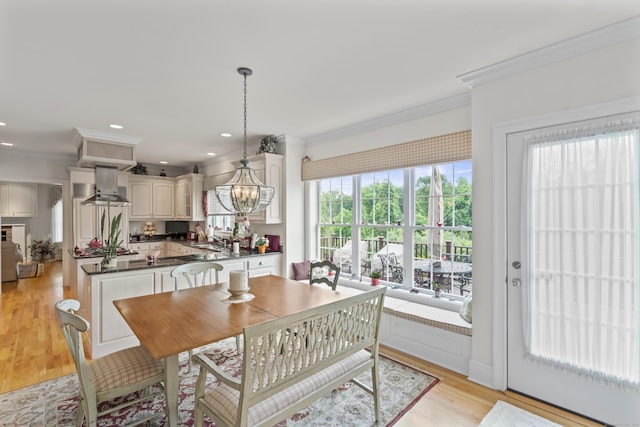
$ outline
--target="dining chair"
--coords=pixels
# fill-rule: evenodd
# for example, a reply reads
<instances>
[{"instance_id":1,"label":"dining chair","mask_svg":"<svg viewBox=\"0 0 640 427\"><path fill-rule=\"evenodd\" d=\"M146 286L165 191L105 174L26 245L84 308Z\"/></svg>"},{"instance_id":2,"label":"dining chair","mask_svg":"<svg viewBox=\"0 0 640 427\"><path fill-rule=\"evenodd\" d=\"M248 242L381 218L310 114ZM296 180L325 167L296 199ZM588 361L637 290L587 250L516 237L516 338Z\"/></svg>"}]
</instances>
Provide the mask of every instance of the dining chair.
<instances>
[{"instance_id":1,"label":"dining chair","mask_svg":"<svg viewBox=\"0 0 640 427\"><path fill-rule=\"evenodd\" d=\"M154 360L143 347L138 346L118 351L103 357L94 359L89 364L85 358L82 335L90 328L89 322L82 317L76 314L80 307L80 302L71 298L56 302L55 307L62 331L74 361L79 381L79 402L76 420L76 425L80 427L86 418L86 426L95 427L99 417L156 397L164 393L166 402L166 375L163 360ZM98 404L127 396L133 396L112 407L98 411ZM161 412L150 414L130 425L137 425L145 423L166 413L166 408ZM137 392L142 392L136 397L132 395ZM159 384L159 389L150 387Z\"/></svg>"},{"instance_id":2,"label":"dining chair","mask_svg":"<svg viewBox=\"0 0 640 427\"><path fill-rule=\"evenodd\" d=\"M341 270L342 269L330 261L326 260L314 261L310 263L310 285L322 283L328 285L331 289L335 291ZM329 275L325 274L324 271L328 271Z\"/></svg>"},{"instance_id":3,"label":"dining chair","mask_svg":"<svg viewBox=\"0 0 640 427\"><path fill-rule=\"evenodd\" d=\"M208 261L204 262L195 262L184 264L173 269L170 274L175 280L176 291L178 288L178 278L183 277L185 278L190 288L211 284L215 284L219 283L219 277L218 273L223 270L223 266L215 262ZM208 274L210 271L215 277L210 278Z\"/></svg>"},{"instance_id":4,"label":"dining chair","mask_svg":"<svg viewBox=\"0 0 640 427\"><path fill-rule=\"evenodd\" d=\"M173 269L170 274L175 280L176 291L178 288L178 277L185 277L190 288L219 283L219 271L222 271L224 267L219 263L207 261L208 262L196 262L184 264ZM236 348L239 353L240 350L240 336L236 336ZM193 351L189 349L189 373L191 369L191 359L193 355ZM215 277L209 278L209 272Z\"/></svg>"}]
</instances>

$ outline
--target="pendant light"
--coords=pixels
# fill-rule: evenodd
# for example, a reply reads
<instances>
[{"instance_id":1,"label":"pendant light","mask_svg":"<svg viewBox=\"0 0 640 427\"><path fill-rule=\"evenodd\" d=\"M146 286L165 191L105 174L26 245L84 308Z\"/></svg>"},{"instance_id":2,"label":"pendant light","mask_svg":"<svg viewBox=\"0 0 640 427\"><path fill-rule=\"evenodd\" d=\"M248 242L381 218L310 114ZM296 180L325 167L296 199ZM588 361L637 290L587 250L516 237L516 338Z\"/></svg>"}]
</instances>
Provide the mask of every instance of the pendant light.
<instances>
[{"instance_id":1,"label":"pendant light","mask_svg":"<svg viewBox=\"0 0 640 427\"><path fill-rule=\"evenodd\" d=\"M244 78L244 134L243 143L244 147L243 158L240 162L242 166L237 168L234 175L230 181L223 185L216 186L215 189L216 196L224 208L230 212L240 215L246 215L264 210L270 203L274 194L274 187L267 186L258 179L254 170L248 166L249 162L247 158L247 77L252 75L252 70L246 67L242 67L237 70Z\"/></svg>"}]
</instances>

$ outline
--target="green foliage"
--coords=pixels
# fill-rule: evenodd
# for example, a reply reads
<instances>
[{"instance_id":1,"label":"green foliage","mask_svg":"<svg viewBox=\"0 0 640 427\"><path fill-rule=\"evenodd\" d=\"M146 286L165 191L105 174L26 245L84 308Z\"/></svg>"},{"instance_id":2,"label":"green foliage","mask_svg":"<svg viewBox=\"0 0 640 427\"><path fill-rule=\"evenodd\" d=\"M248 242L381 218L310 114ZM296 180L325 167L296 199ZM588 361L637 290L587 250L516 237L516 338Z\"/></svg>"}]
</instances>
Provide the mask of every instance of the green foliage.
<instances>
[{"instance_id":1,"label":"green foliage","mask_svg":"<svg viewBox=\"0 0 640 427\"><path fill-rule=\"evenodd\" d=\"M107 223L109 227L107 231L106 238L104 238L105 234L106 213L110 210L108 206L106 211L103 211L101 222L101 229L104 240L103 244L104 256L103 262L106 263L117 256L117 249L122 245L123 241L119 240L121 232L120 227L122 217L122 213L120 213L111 219L111 223Z\"/></svg>"},{"instance_id":2,"label":"green foliage","mask_svg":"<svg viewBox=\"0 0 640 427\"><path fill-rule=\"evenodd\" d=\"M381 234L387 242L404 242L403 229L394 227L404 225L404 188L393 184L388 179L361 187L361 217L360 240L374 240ZM464 176L458 176L455 182L450 181L451 176L444 172L441 177L443 212L443 226L448 227L472 227L472 183ZM353 198L351 194L344 194L337 190L332 190L320 194L320 221L323 225L320 230L321 237L351 238L353 214ZM415 224L419 226L428 225L428 212L431 183L431 176L419 176L415 183ZM471 232L463 230L447 230L443 240L450 240L457 246L471 246ZM428 229L419 229L414 232L415 243L425 242L428 238Z\"/></svg>"},{"instance_id":3,"label":"green foliage","mask_svg":"<svg viewBox=\"0 0 640 427\"><path fill-rule=\"evenodd\" d=\"M361 212L362 222L369 224L393 224L402 223L404 219L403 192L403 188L395 186L388 181L382 181L363 187L361 193Z\"/></svg>"}]
</instances>

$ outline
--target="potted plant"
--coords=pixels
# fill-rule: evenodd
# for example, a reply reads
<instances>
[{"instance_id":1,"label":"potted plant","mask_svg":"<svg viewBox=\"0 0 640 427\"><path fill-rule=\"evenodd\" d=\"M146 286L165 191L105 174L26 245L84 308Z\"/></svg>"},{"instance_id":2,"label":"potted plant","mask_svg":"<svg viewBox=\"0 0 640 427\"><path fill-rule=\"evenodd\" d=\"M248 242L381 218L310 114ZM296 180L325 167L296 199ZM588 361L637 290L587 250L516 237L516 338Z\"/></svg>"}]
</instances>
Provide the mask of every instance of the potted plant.
<instances>
[{"instance_id":1,"label":"potted plant","mask_svg":"<svg viewBox=\"0 0 640 427\"><path fill-rule=\"evenodd\" d=\"M434 297L436 298L440 298L441 296L441 292L444 285L443 283L435 282L433 283Z\"/></svg>"},{"instance_id":2,"label":"potted plant","mask_svg":"<svg viewBox=\"0 0 640 427\"><path fill-rule=\"evenodd\" d=\"M104 238L105 234L105 227L106 215L110 210L108 204L107 211L103 211L101 222L101 228L104 241L102 246L104 253L104 257L102 261L102 266L109 268L114 268L117 264L117 251L124 241L120 240L119 241L121 232L120 227L122 212L117 215L108 223L107 238Z\"/></svg>"},{"instance_id":3,"label":"potted plant","mask_svg":"<svg viewBox=\"0 0 640 427\"><path fill-rule=\"evenodd\" d=\"M382 277L381 272L376 270L372 272L370 277L371 279L371 285L379 285L379 281L381 277Z\"/></svg>"},{"instance_id":4,"label":"potted plant","mask_svg":"<svg viewBox=\"0 0 640 427\"><path fill-rule=\"evenodd\" d=\"M256 241L256 246L258 249L258 253L263 254L266 252L266 248L269 243L268 239L266 237L260 236Z\"/></svg>"}]
</instances>

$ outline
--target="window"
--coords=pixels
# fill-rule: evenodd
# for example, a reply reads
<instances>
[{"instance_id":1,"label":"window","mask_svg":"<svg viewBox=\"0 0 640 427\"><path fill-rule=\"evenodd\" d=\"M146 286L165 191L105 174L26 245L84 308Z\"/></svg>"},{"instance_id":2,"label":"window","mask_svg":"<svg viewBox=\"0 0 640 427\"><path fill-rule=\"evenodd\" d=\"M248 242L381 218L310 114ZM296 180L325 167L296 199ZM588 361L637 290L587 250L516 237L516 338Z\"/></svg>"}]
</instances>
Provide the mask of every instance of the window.
<instances>
[{"instance_id":1,"label":"window","mask_svg":"<svg viewBox=\"0 0 640 427\"><path fill-rule=\"evenodd\" d=\"M361 280L368 278L373 271L378 271L387 285L414 288L421 292L430 293L437 288L459 296L471 291L472 278L471 179L471 160L457 162L368 173L357 175L319 180L319 217L318 230L320 234L319 255L322 259L328 259L341 266L343 272ZM357 246L351 236L358 236Z\"/></svg>"},{"instance_id":2,"label":"window","mask_svg":"<svg viewBox=\"0 0 640 427\"><path fill-rule=\"evenodd\" d=\"M52 238L52 242L56 243L58 242L62 242L63 238L63 219L62 200L58 200L53 207L51 211L51 220Z\"/></svg>"}]
</instances>

